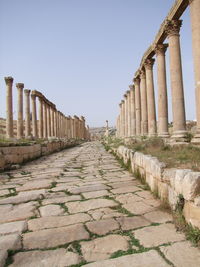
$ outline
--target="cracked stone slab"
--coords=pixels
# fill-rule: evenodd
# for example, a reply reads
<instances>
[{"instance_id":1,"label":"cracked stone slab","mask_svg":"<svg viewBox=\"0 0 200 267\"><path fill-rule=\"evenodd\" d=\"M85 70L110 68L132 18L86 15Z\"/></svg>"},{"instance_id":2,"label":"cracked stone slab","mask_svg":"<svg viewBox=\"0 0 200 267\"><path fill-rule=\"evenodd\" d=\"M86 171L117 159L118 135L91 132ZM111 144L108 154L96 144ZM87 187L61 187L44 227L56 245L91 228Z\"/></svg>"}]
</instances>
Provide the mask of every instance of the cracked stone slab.
<instances>
[{"instance_id":1,"label":"cracked stone slab","mask_svg":"<svg viewBox=\"0 0 200 267\"><path fill-rule=\"evenodd\" d=\"M68 190L70 193L74 194L78 194L87 192L98 191L102 190L109 189L106 185L100 184L100 185L84 186L79 187L75 188L72 188Z\"/></svg>"},{"instance_id":2,"label":"cracked stone slab","mask_svg":"<svg viewBox=\"0 0 200 267\"><path fill-rule=\"evenodd\" d=\"M52 204L56 204L68 202L73 201L77 201L82 199L80 195L74 195L70 196L56 197L53 198L47 199L42 200L42 204L45 205Z\"/></svg>"},{"instance_id":3,"label":"cracked stone slab","mask_svg":"<svg viewBox=\"0 0 200 267\"><path fill-rule=\"evenodd\" d=\"M162 252L168 260L169 260L177 267L195 267L200 266L200 251L198 248L192 247L191 243L188 241L184 241L186 242L180 242L170 245L172 246L162 247L160 248Z\"/></svg>"},{"instance_id":4,"label":"cracked stone slab","mask_svg":"<svg viewBox=\"0 0 200 267\"><path fill-rule=\"evenodd\" d=\"M79 264L81 260L81 258L78 254L71 252L67 252L64 248L60 248L60 249L45 251L36 251L22 252L18 253L13 257L14 261L10 266L13 267L18 267L16 266L24 267L28 267L26 266L33 267L47 267L52 266L61 267Z\"/></svg>"},{"instance_id":5,"label":"cracked stone slab","mask_svg":"<svg viewBox=\"0 0 200 267\"><path fill-rule=\"evenodd\" d=\"M90 232L91 232L98 235L104 235L112 231L119 229L119 224L113 219L104 219L106 220L102 220L91 222L86 223L86 225Z\"/></svg>"},{"instance_id":6,"label":"cracked stone slab","mask_svg":"<svg viewBox=\"0 0 200 267\"><path fill-rule=\"evenodd\" d=\"M0 235L4 235L14 233L22 233L22 232L27 230L27 222L25 221L15 221L17 222L12 222L8 223L0 224Z\"/></svg>"},{"instance_id":7,"label":"cracked stone slab","mask_svg":"<svg viewBox=\"0 0 200 267\"><path fill-rule=\"evenodd\" d=\"M46 189L51 187L51 184L53 180L46 179L42 180L39 179L35 181L29 181L24 184L23 185L23 186L17 188L17 191L27 191L31 190Z\"/></svg>"},{"instance_id":8,"label":"cracked stone slab","mask_svg":"<svg viewBox=\"0 0 200 267\"><path fill-rule=\"evenodd\" d=\"M109 195L109 192L106 190L99 190L101 191L97 191L82 193L82 195L85 196L83 197L87 199L96 198Z\"/></svg>"},{"instance_id":9,"label":"cracked stone slab","mask_svg":"<svg viewBox=\"0 0 200 267\"><path fill-rule=\"evenodd\" d=\"M87 211L100 208L111 207L113 207L119 205L112 200L102 199L90 199L92 200L88 200L80 202L79 201L75 202L65 203L70 213L86 212Z\"/></svg>"},{"instance_id":10,"label":"cracked stone slab","mask_svg":"<svg viewBox=\"0 0 200 267\"><path fill-rule=\"evenodd\" d=\"M48 229L36 231L35 232L25 233L23 236L23 244L25 249L42 249L54 247L75 241L89 238L89 234L85 229L83 225L79 224L76 225L58 228Z\"/></svg>"},{"instance_id":11,"label":"cracked stone slab","mask_svg":"<svg viewBox=\"0 0 200 267\"><path fill-rule=\"evenodd\" d=\"M144 214L144 218L145 218L153 223L163 223L168 222L173 220L172 217L172 215L170 213L158 210L157 210L155 211L154 211Z\"/></svg>"},{"instance_id":12,"label":"cracked stone slab","mask_svg":"<svg viewBox=\"0 0 200 267\"><path fill-rule=\"evenodd\" d=\"M122 204L126 204L131 202L135 203L134 202L142 201L142 198L136 195L131 193L126 193L128 194L121 194L116 196L116 200Z\"/></svg>"},{"instance_id":13,"label":"cracked stone slab","mask_svg":"<svg viewBox=\"0 0 200 267\"><path fill-rule=\"evenodd\" d=\"M123 187L110 190L113 194L121 194L126 193L135 192L141 189L136 186L125 186L127 187Z\"/></svg>"},{"instance_id":14,"label":"cracked stone slab","mask_svg":"<svg viewBox=\"0 0 200 267\"><path fill-rule=\"evenodd\" d=\"M88 214L90 214L94 220L98 220L102 219L111 218L123 216L127 216L128 215L112 210L114 209L106 208L99 208L101 209L92 210L88 211Z\"/></svg>"},{"instance_id":15,"label":"cracked stone slab","mask_svg":"<svg viewBox=\"0 0 200 267\"><path fill-rule=\"evenodd\" d=\"M167 243L172 242L176 242L185 240L185 237L183 233L180 233L176 232L176 230L173 224L169 223L167 224L162 224L158 226L154 226L146 227L142 229L136 230L133 232L136 239L138 239L141 245L142 245L145 247L152 247L161 245Z\"/></svg>"},{"instance_id":16,"label":"cracked stone slab","mask_svg":"<svg viewBox=\"0 0 200 267\"><path fill-rule=\"evenodd\" d=\"M110 235L103 237L98 238L91 241L85 241L80 243L81 247L82 254L85 260L88 261L96 261L100 260L107 259L115 252L120 250L124 251L128 250L129 246L128 239L130 238L119 235L116 235L112 234L114 235Z\"/></svg>"},{"instance_id":17,"label":"cracked stone slab","mask_svg":"<svg viewBox=\"0 0 200 267\"><path fill-rule=\"evenodd\" d=\"M86 222L91 220L91 217L87 214L83 213L79 213L79 214L70 215L66 216L61 216L45 217L34 219L28 221L28 228L30 231L34 231L51 228L55 228L82 223Z\"/></svg>"},{"instance_id":18,"label":"cracked stone slab","mask_svg":"<svg viewBox=\"0 0 200 267\"><path fill-rule=\"evenodd\" d=\"M107 184L112 187L114 189L125 187L140 185L140 184L137 180L133 180L133 181L117 182Z\"/></svg>"},{"instance_id":19,"label":"cracked stone slab","mask_svg":"<svg viewBox=\"0 0 200 267\"><path fill-rule=\"evenodd\" d=\"M49 205L43 206L39 208L40 213L42 217L55 216L64 214L65 212L63 208L60 207L62 206L56 205L51 204Z\"/></svg>"},{"instance_id":20,"label":"cracked stone slab","mask_svg":"<svg viewBox=\"0 0 200 267\"><path fill-rule=\"evenodd\" d=\"M21 221L36 215L36 208L34 203L29 202L29 203L22 204L14 206L12 210L7 213L5 213L3 217L0 217L0 223L3 223L17 221Z\"/></svg>"},{"instance_id":21,"label":"cracked stone slab","mask_svg":"<svg viewBox=\"0 0 200 267\"><path fill-rule=\"evenodd\" d=\"M132 217L121 217L115 219L119 222L119 223L121 227L122 230L129 230L150 225L150 222L146 220L146 219L141 216L134 216Z\"/></svg>"},{"instance_id":22,"label":"cracked stone slab","mask_svg":"<svg viewBox=\"0 0 200 267\"><path fill-rule=\"evenodd\" d=\"M139 201L135 203L128 203L122 206L130 212L137 215L141 215L145 213L150 212L154 210L155 210L155 208L144 203L145 202L140 201L139 203Z\"/></svg>"},{"instance_id":23,"label":"cracked stone slab","mask_svg":"<svg viewBox=\"0 0 200 267\"><path fill-rule=\"evenodd\" d=\"M21 238L19 234L12 234L8 235L2 236L0 238L0 247L1 251L2 249L13 250L21 249L22 245L21 242Z\"/></svg>"},{"instance_id":24,"label":"cracked stone slab","mask_svg":"<svg viewBox=\"0 0 200 267\"><path fill-rule=\"evenodd\" d=\"M105 260L92 263L84 265L86 267L103 267L107 266L112 267L123 267L127 266L136 267L169 267L171 266L167 263L165 261L158 253L157 251L153 250L147 252L135 254L124 256L118 258Z\"/></svg>"},{"instance_id":25,"label":"cracked stone slab","mask_svg":"<svg viewBox=\"0 0 200 267\"><path fill-rule=\"evenodd\" d=\"M42 199L46 192L45 188L40 190L36 190L24 192L20 192L17 196L10 197L3 199L0 200L0 204L18 204L22 203L39 199Z\"/></svg>"},{"instance_id":26,"label":"cracked stone slab","mask_svg":"<svg viewBox=\"0 0 200 267\"><path fill-rule=\"evenodd\" d=\"M7 258L8 254L6 249L0 249L0 266L4 266L5 263Z\"/></svg>"}]
</instances>

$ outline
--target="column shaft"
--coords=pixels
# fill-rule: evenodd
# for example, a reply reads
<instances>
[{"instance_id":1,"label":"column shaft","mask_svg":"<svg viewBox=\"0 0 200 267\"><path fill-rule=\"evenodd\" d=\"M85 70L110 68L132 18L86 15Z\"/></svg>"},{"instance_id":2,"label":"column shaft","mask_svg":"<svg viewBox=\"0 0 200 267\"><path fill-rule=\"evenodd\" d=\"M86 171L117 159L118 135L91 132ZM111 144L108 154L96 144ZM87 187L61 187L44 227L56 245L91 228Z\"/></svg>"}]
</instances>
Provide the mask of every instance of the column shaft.
<instances>
[{"instance_id":1,"label":"column shaft","mask_svg":"<svg viewBox=\"0 0 200 267\"><path fill-rule=\"evenodd\" d=\"M136 135L139 136L141 135L141 102L140 85L140 78L138 77L134 79L135 89L135 108L136 112L135 110L136 120Z\"/></svg>"},{"instance_id":2,"label":"column shaft","mask_svg":"<svg viewBox=\"0 0 200 267\"><path fill-rule=\"evenodd\" d=\"M31 126L30 111L30 94L31 90L26 90L28 89L24 90L25 96L25 135L26 139L28 137L30 137L31 133Z\"/></svg>"},{"instance_id":3,"label":"column shaft","mask_svg":"<svg viewBox=\"0 0 200 267\"><path fill-rule=\"evenodd\" d=\"M177 140L184 137L186 133L186 122L185 115L184 92L183 87L182 68L181 59L180 40L179 33L182 22L179 20L172 20L174 21L169 21L167 27L166 26L166 31L168 35L169 44L170 62L170 75L171 81L172 99L173 121L173 135L172 137Z\"/></svg>"},{"instance_id":4,"label":"column shaft","mask_svg":"<svg viewBox=\"0 0 200 267\"><path fill-rule=\"evenodd\" d=\"M37 124L37 117L36 102L36 97L35 95L31 95L32 103L32 133L33 137L37 138L38 137Z\"/></svg>"},{"instance_id":5,"label":"column shaft","mask_svg":"<svg viewBox=\"0 0 200 267\"><path fill-rule=\"evenodd\" d=\"M23 92L24 84L20 83L17 83L16 86L18 90L18 110L17 127L17 138L19 139L23 138Z\"/></svg>"},{"instance_id":6,"label":"column shaft","mask_svg":"<svg viewBox=\"0 0 200 267\"><path fill-rule=\"evenodd\" d=\"M167 44L160 44L155 48L157 63L157 74L158 94L158 135L161 137L169 137L168 126L168 108L167 89L166 74L166 70L165 53L168 46Z\"/></svg>"},{"instance_id":7,"label":"column shaft","mask_svg":"<svg viewBox=\"0 0 200 267\"><path fill-rule=\"evenodd\" d=\"M141 98L141 114L142 128L141 126L142 135L144 136L148 134L148 120L147 103L147 98L146 83L146 79L145 72L146 71L142 70L140 76L140 82Z\"/></svg>"},{"instance_id":8,"label":"column shaft","mask_svg":"<svg viewBox=\"0 0 200 267\"><path fill-rule=\"evenodd\" d=\"M14 134L13 133L13 105L12 92L13 78L11 77L5 77L6 89L6 137L9 138L13 138Z\"/></svg>"},{"instance_id":9,"label":"column shaft","mask_svg":"<svg viewBox=\"0 0 200 267\"><path fill-rule=\"evenodd\" d=\"M135 101L135 89L133 85L129 86L130 88L130 134L131 136L135 136L136 134L136 116Z\"/></svg>"},{"instance_id":10,"label":"column shaft","mask_svg":"<svg viewBox=\"0 0 200 267\"><path fill-rule=\"evenodd\" d=\"M39 98L39 138L43 138L44 137L43 134L43 99L41 98Z\"/></svg>"}]
</instances>

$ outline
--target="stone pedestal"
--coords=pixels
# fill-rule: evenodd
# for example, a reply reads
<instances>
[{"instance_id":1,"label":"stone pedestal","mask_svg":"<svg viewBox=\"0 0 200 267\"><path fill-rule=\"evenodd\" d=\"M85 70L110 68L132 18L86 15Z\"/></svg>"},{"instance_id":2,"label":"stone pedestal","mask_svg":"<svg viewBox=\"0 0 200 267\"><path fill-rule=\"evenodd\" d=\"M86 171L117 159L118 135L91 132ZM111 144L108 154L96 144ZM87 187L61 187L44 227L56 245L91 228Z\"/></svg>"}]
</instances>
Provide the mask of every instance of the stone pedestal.
<instances>
[{"instance_id":1,"label":"stone pedestal","mask_svg":"<svg viewBox=\"0 0 200 267\"><path fill-rule=\"evenodd\" d=\"M200 0L190 0L190 15L191 19L192 37L192 41L193 53L194 63L195 83L196 107L196 111L197 127L197 132L195 136L192 141L194 143L200 144Z\"/></svg>"},{"instance_id":2,"label":"stone pedestal","mask_svg":"<svg viewBox=\"0 0 200 267\"><path fill-rule=\"evenodd\" d=\"M180 38L179 33L182 22L183 21L178 20L171 20L173 21L169 21L166 27L166 32L168 36L169 43L170 63L170 77L171 81L172 99L173 122L173 132L172 139L177 142L186 140L184 138L186 134L186 122L185 115L184 92L183 88L182 67L181 61Z\"/></svg>"},{"instance_id":3,"label":"stone pedestal","mask_svg":"<svg viewBox=\"0 0 200 267\"><path fill-rule=\"evenodd\" d=\"M141 118L142 124L141 131L143 136L149 135L148 134L148 120L147 103L147 98L146 83L146 79L145 70L141 70L140 77L140 82L141 100Z\"/></svg>"},{"instance_id":4,"label":"stone pedestal","mask_svg":"<svg viewBox=\"0 0 200 267\"><path fill-rule=\"evenodd\" d=\"M155 100L154 88L153 73L153 65L155 61L155 60L151 58L146 60L144 65L145 67L146 76L147 98L148 117L148 135L151 137L156 135L156 119Z\"/></svg>"},{"instance_id":5,"label":"stone pedestal","mask_svg":"<svg viewBox=\"0 0 200 267\"><path fill-rule=\"evenodd\" d=\"M23 138L23 92L24 84L22 83L17 83L16 86L18 90L18 109L17 126L17 138L19 139Z\"/></svg>"},{"instance_id":6,"label":"stone pedestal","mask_svg":"<svg viewBox=\"0 0 200 267\"><path fill-rule=\"evenodd\" d=\"M6 137L8 138L12 138L14 137L13 130L13 107L12 94L13 78L11 77L5 77L6 89Z\"/></svg>"},{"instance_id":7,"label":"stone pedestal","mask_svg":"<svg viewBox=\"0 0 200 267\"><path fill-rule=\"evenodd\" d=\"M24 90L25 98L25 137L28 138L31 136L31 127L30 112L30 94L31 90L26 89Z\"/></svg>"},{"instance_id":8,"label":"stone pedestal","mask_svg":"<svg viewBox=\"0 0 200 267\"><path fill-rule=\"evenodd\" d=\"M134 79L135 89L135 100L136 116L136 135L139 136L141 135L141 103L140 86L140 78L138 77Z\"/></svg>"},{"instance_id":9,"label":"stone pedestal","mask_svg":"<svg viewBox=\"0 0 200 267\"><path fill-rule=\"evenodd\" d=\"M157 73L158 93L158 136L165 138L169 138L168 125L168 108L167 89L166 74L166 70L165 53L168 46L168 44L158 44L155 49L157 62Z\"/></svg>"}]
</instances>

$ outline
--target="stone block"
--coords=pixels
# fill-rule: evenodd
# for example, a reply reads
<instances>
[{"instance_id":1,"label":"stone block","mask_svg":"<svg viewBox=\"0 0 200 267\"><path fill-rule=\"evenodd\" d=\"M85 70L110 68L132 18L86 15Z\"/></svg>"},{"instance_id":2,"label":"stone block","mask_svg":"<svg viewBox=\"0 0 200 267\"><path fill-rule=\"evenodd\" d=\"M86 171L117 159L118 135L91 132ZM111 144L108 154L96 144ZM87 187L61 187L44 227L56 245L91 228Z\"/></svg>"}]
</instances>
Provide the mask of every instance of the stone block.
<instances>
[{"instance_id":1,"label":"stone block","mask_svg":"<svg viewBox=\"0 0 200 267\"><path fill-rule=\"evenodd\" d=\"M200 206L196 206L193 202L186 201L184 206L183 213L187 222L192 224L194 226L199 228L200 230Z\"/></svg>"}]
</instances>

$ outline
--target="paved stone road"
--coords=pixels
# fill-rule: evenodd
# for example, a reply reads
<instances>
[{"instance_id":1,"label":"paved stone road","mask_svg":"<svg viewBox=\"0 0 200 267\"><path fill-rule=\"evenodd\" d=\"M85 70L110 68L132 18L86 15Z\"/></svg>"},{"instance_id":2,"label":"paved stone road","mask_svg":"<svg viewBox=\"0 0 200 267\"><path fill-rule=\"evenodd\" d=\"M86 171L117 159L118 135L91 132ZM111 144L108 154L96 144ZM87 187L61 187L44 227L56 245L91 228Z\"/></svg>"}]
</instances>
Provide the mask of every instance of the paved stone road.
<instances>
[{"instance_id":1,"label":"paved stone road","mask_svg":"<svg viewBox=\"0 0 200 267\"><path fill-rule=\"evenodd\" d=\"M176 232L173 224L171 215L159 209L160 203L149 192L144 190L142 185L130 174L122 169L114 157L105 151L101 144L94 142L82 144L82 146L63 151L27 164L18 170L0 175L0 266L4 266L4 262L7 255L7 250L11 251L7 262L8 266L57 267L75 265L79 266L84 262L85 266L98 267L111 266L158 267L176 266L181 267L200 267L200 253L198 249L191 246L182 233Z\"/></svg>"}]
</instances>

